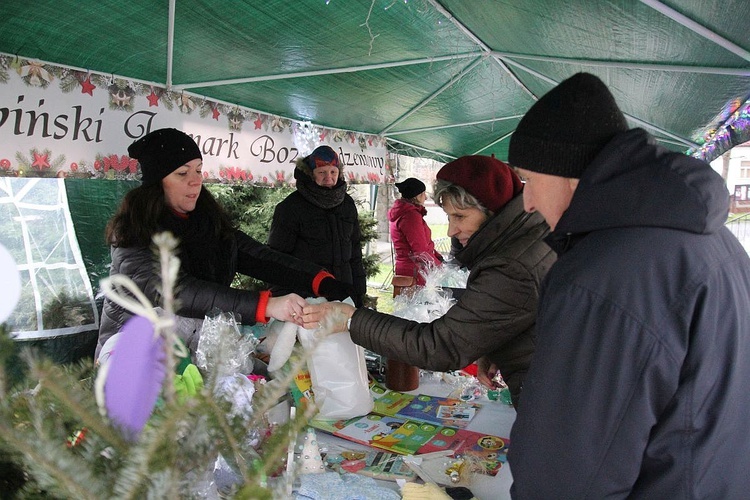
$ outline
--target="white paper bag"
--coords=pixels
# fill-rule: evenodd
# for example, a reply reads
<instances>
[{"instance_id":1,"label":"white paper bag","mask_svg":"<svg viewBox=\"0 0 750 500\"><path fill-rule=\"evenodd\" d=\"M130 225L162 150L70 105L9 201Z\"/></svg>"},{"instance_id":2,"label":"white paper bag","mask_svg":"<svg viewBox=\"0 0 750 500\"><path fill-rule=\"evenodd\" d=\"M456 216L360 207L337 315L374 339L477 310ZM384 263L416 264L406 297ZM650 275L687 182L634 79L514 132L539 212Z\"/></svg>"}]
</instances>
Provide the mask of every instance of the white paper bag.
<instances>
[{"instance_id":1,"label":"white paper bag","mask_svg":"<svg viewBox=\"0 0 750 500\"><path fill-rule=\"evenodd\" d=\"M308 351L314 347L308 362L315 402L320 411L316 418L325 419L346 419L367 414L375 407L369 388L368 377L363 347L357 345L352 341L348 331L332 334L319 341L314 338L314 331L299 328L298 337L304 348Z\"/></svg>"}]
</instances>

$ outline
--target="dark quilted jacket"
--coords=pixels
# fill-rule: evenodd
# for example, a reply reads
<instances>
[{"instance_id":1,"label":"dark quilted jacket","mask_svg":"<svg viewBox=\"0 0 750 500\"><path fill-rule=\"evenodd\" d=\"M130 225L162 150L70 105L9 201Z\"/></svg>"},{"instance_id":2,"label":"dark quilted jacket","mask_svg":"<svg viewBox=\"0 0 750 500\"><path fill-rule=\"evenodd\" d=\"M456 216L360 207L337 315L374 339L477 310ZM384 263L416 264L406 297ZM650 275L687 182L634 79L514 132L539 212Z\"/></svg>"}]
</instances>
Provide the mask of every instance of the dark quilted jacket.
<instances>
[{"instance_id":1,"label":"dark quilted jacket","mask_svg":"<svg viewBox=\"0 0 750 500\"><path fill-rule=\"evenodd\" d=\"M535 318L541 282L556 256L543 240L550 230L541 215L524 213L522 196L518 195L479 229L455 257L459 262L470 269L466 290L455 305L442 317L430 323L419 323L364 309L357 310L352 318L351 335L354 342L389 358L398 359L428 370L444 371L461 369L485 355L498 366L517 403L526 372L535 349Z\"/></svg>"}]
</instances>

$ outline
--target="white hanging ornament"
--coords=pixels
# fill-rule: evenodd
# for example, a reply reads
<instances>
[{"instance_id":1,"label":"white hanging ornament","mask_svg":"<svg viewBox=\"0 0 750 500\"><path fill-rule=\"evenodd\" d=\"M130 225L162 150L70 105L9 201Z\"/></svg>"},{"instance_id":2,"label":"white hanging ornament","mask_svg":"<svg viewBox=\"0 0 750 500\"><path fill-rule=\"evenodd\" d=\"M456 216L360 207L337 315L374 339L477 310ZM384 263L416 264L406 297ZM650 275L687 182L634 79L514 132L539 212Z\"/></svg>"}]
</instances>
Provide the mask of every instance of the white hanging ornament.
<instances>
[{"instance_id":1,"label":"white hanging ornament","mask_svg":"<svg viewBox=\"0 0 750 500\"><path fill-rule=\"evenodd\" d=\"M306 156L318 146L320 142L320 130L309 121L305 121L300 123L293 130L292 140L294 145L298 148L301 156Z\"/></svg>"},{"instance_id":2,"label":"white hanging ornament","mask_svg":"<svg viewBox=\"0 0 750 500\"><path fill-rule=\"evenodd\" d=\"M300 474L305 474L322 473L325 471L324 466L320 452L316 433L314 428L308 428L304 438L304 441L300 457Z\"/></svg>"}]
</instances>

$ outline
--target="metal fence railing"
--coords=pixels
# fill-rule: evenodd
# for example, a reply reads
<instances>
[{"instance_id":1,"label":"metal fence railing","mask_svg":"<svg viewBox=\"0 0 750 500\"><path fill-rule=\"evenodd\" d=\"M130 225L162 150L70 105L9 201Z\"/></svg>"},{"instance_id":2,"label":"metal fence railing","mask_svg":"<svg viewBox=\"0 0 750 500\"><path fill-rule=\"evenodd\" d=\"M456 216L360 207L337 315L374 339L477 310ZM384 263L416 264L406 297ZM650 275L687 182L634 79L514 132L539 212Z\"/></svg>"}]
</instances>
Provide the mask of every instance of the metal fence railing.
<instances>
[{"instance_id":1,"label":"metal fence railing","mask_svg":"<svg viewBox=\"0 0 750 500\"><path fill-rule=\"evenodd\" d=\"M726 225L743 245L750 255L750 213L745 213L728 221Z\"/></svg>"},{"instance_id":2,"label":"metal fence railing","mask_svg":"<svg viewBox=\"0 0 750 500\"><path fill-rule=\"evenodd\" d=\"M435 250L439 252L441 255L445 256L449 254L451 247L451 241L450 237L440 237L433 240L435 246Z\"/></svg>"}]
</instances>

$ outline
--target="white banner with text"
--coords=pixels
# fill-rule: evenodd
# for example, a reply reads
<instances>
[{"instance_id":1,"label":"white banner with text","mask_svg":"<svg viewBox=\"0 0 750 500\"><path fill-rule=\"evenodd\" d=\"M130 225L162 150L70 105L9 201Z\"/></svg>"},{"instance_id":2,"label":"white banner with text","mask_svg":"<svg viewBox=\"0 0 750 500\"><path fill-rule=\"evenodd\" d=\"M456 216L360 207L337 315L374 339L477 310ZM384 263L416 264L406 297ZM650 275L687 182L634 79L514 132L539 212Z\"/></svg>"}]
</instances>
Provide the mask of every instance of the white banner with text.
<instances>
[{"instance_id":1,"label":"white banner with text","mask_svg":"<svg viewBox=\"0 0 750 500\"><path fill-rule=\"evenodd\" d=\"M177 128L192 136L203 153L204 175L207 181L251 183L257 185L275 186L292 184L295 159L305 156L320 144L328 144L339 154L348 183L384 183L388 177L385 140L377 136L325 128L258 112L131 80L34 61L11 55L0 54L0 176L101 178L106 179L140 179L137 161L127 156L127 146L150 131L167 127Z\"/></svg>"}]
</instances>

